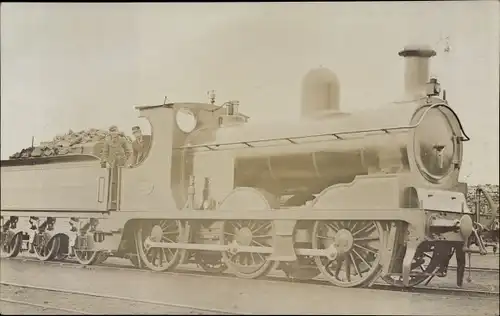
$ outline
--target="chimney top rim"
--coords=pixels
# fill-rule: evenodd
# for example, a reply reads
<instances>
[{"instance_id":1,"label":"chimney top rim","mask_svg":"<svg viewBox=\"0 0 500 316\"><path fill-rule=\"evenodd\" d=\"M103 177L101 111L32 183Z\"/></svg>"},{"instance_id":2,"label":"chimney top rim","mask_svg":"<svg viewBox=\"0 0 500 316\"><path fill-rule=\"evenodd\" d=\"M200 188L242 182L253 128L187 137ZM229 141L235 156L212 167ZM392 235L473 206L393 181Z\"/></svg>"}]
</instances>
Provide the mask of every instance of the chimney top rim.
<instances>
[{"instance_id":1,"label":"chimney top rim","mask_svg":"<svg viewBox=\"0 0 500 316\"><path fill-rule=\"evenodd\" d=\"M431 48L430 46L426 45L406 45L403 50L399 52L399 56L406 57L418 57L429 58L435 56L436 56L436 51Z\"/></svg>"}]
</instances>

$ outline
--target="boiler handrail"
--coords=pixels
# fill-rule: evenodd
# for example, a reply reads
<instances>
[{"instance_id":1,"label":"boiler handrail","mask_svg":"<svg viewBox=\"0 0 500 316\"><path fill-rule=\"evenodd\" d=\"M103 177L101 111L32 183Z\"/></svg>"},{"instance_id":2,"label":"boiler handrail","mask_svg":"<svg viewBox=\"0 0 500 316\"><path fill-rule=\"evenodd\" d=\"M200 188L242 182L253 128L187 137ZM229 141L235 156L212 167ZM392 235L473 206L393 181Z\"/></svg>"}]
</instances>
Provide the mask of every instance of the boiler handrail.
<instances>
[{"instance_id":1,"label":"boiler handrail","mask_svg":"<svg viewBox=\"0 0 500 316\"><path fill-rule=\"evenodd\" d=\"M465 138L461 136L461 141L469 141L470 139L466 134L461 123L456 114L446 103L437 103L430 106L426 105L422 106L427 108L419 119L418 122L413 125L382 128L368 129L352 131L344 131L332 133L324 133L300 136L274 138L245 141L231 142L210 144L188 145L175 148L174 149L186 150L187 149L206 148L212 151L223 150L219 147L234 145L245 145L250 148L255 147L250 144L277 141L287 141L291 144L301 144L293 141L300 139L308 139L317 137L334 136L336 140L344 140L340 135L348 135L378 132L388 134L392 131L403 130L408 130L417 128L421 123L426 114L432 109L441 106L449 109L455 116L460 127L461 132Z\"/></svg>"}]
</instances>

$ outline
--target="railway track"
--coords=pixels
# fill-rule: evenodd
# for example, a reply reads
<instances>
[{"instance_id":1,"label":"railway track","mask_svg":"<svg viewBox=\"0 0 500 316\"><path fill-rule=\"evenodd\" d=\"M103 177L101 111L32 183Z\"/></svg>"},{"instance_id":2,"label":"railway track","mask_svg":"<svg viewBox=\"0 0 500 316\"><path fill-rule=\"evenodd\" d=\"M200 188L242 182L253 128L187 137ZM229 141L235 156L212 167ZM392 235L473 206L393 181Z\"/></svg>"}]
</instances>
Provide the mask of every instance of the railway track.
<instances>
[{"instance_id":1,"label":"railway track","mask_svg":"<svg viewBox=\"0 0 500 316\"><path fill-rule=\"evenodd\" d=\"M13 304L40 308L44 310L63 312L66 312L72 314L76 314L91 315L91 313L88 313L84 311L73 309L69 309L50 305L44 304L39 304L28 302L21 300L14 300L10 299L0 298L1 302Z\"/></svg>"},{"instance_id":2,"label":"railway track","mask_svg":"<svg viewBox=\"0 0 500 316\"><path fill-rule=\"evenodd\" d=\"M499 269L491 268L479 267L475 267L477 268L471 268L471 271L474 272L479 272L496 273L500 273L500 271ZM457 267L455 266L450 266L449 265L448 270L456 271ZM468 269L469 268L466 268L466 272Z\"/></svg>"},{"instance_id":3,"label":"railway track","mask_svg":"<svg viewBox=\"0 0 500 316\"><path fill-rule=\"evenodd\" d=\"M66 290L48 287L43 287L24 284L20 284L11 282L0 281L0 285L17 288L56 293L83 296L98 299L118 300L119 301L131 303L138 303L162 307L170 309L174 309L177 313L204 314L229 315L247 315L240 312L236 313L224 310L211 308L203 308L187 305L140 299L111 295L80 291ZM73 314L95 314L82 310L71 309L52 305L34 303L21 300L15 300L1 297L0 300L7 303L29 306L40 308L47 310L55 310L67 312ZM170 310L169 314L173 312Z\"/></svg>"},{"instance_id":4,"label":"railway track","mask_svg":"<svg viewBox=\"0 0 500 316\"><path fill-rule=\"evenodd\" d=\"M235 279L237 277L227 273L215 274L197 270L184 268L185 269L178 269L173 272L157 272L146 269L142 269L134 267L126 266L110 263L104 263L99 265L85 266L78 263L67 260L63 261L41 261L37 259L17 257L18 258L10 258L5 260L18 260L26 262L32 262L40 264L44 264L64 266L68 267L95 270L106 269L124 271L130 271L148 273L160 273L164 275L178 275L198 277L213 278ZM472 296L495 297L500 295L498 291L489 290L469 289L450 287L428 286L419 286L411 288L407 288L390 285L382 281L376 281L370 289L374 289L386 291L393 291L413 293L424 293L440 295L457 295ZM283 282L287 282L303 284L311 284L332 287L331 283L325 280L320 279L304 280L294 280L281 276L268 275L268 276L254 280L248 280L250 281ZM473 269L470 271L492 273L500 273L498 269L482 268L476 268L476 270Z\"/></svg>"}]
</instances>

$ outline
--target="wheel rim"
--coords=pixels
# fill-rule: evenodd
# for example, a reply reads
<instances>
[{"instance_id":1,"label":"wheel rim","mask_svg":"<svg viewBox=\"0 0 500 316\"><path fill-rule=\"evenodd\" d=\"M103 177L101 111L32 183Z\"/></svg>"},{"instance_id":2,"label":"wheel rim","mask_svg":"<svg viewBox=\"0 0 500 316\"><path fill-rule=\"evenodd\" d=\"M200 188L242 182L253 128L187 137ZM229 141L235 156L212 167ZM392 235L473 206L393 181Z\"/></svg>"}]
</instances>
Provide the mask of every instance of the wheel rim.
<instances>
[{"instance_id":1,"label":"wheel rim","mask_svg":"<svg viewBox=\"0 0 500 316\"><path fill-rule=\"evenodd\" d=\"M418 250L413 259L410 271L409 288L420 284L430 278L430 274L434 273L438 267L435 265L431 266L430 263L434 255L434 251L433 247L427 251ZM402 275L387 275L382 278L386 283L399 286L403 285L402 279ZM400 247L399 249L401 259L396 262L402 262L402 258L403 258L406 251L406 247Z\"/></svg>"},{"instance_id":2,"label":"wheel rim","mask_svg":"<svg viewBox=\"0 0 500 316\"><path fill-rule=\"evenodd\" d=\"M233 244L235 243L242 246L249 246L272 247L272 240L274 233L273 222L267 221L245 220L247 221L225 221L222 233L221 240L224 245ZM256 253L239 253L233 254L229 252L222 252L223 260L226 264L237 276L245 278L255 278L266 274L273 266L273 262L267 260L268 254Z\"/></svg>"},{"instance_id":3,"label":"wheel rim","mask_svg":"<svg viewBox=\"0 0 500 316\"><path fill-rule=\"evenodd\" d=\"M99 255L99 252L95 251L91 251L79 250L75 252L75 256L79 263L85 265L91 265L95 263Z\"/></svg>"},{"instance_id":4,"label":"wheel rim","mask_svg":"<svg viewBox=\"0 0 500 316\"><path fill-rule=\"evenodd\" d=\"M86 265L90 265L94 264L98 260L100 256L100 252L98 251L93 250L75 249L75 256L77 260L80 264ZM76 245L79 245L82 238L87 238L86 236L82 237L83 236L77 236L77 238L75 242Z\"/></svg>"},{"instance_id":5,"label":"wheel rim","mask_svg":"<svg viewBox=\"0 0 500 316\"><path fill-rule=\"evenodd\" d=\"M179 264L183 251L182 249L178 249L147 247L145 241L148 239L153 242L158 242L171 243L180 242L183 231L182 225L180 221L174 221L163 220L147 225L143 225L137 232L137 238L136 242L140 245L139 250L139 254L142 261L149 269L156 271L164 271L175 268Z\"/></svg>"},{"instance_id":6,"label":"wheel rim","mask_svg":"<svg viewBox=\"0 0 500 316\"><path fill-rule=\"evenodd\" d=\"M317 266L324 276L332 283L337 286L344 287L352 287L368 285L371 281L379 275L380 269L380 252L383 246L382 237L382 228L379 223L372 221L319 221L314 224L312 243L313 249L327 249L333 245L338 251L337 257L334 261L324 257L315 257L315 261Z\"/></svg>"},{"instance_id":7,"label":"wheel rim","mask_svg":"<svg viewBox=\"0 0 500 316\"><path fill-rule=\"evenodd\" d=\"M129 258L130 261L134 267L139 268L139 258L134 256L132 256L130 257Z\"/></svg>"},{"instance_id":8,"label":"wheel rim","mask_svg":"<svg viewBox=\"0 0 500 316\"><path fill-rule=\"evenodd\" d=\"M35 236L36 243L34 246L35 254L38 259L44 261L51 260L58 254L60 242L58 237L51 238L51 235L47 233L42 233Z\"/></svg>"},{"instance_id":9,"label":"wheel rim","mask_svg":"<svg viewBox=\"0 0 500 316\"><path fill-rule=\"evenodd\" d=\"M0 251L1 258L9 258L17 256L21 249L22 243L22 236L19 234L15 234L9 231L7 232L2 232L1 249L1 253Z\"/></svg>"},{"instance_id":10,"label":"wheel rim","mask_svg":"<svg viewBox=\"0 0 500 316\"><path fill-rule=\"evenodd\" d=\"M98 255L98 257L95 263L96 264L100 264L104 263L107 259L107 258L111 257L109 256L111 255L103 251L100 251Z\"/></svg>"}]
</instances>

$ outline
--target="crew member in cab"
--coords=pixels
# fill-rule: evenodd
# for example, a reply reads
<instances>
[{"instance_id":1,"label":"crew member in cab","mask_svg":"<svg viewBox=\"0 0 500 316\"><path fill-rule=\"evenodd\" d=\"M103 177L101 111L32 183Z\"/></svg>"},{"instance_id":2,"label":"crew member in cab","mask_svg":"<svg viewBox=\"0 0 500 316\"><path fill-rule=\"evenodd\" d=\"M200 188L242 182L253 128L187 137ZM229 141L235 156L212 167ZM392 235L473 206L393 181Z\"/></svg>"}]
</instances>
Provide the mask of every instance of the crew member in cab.
<instances>
[{"instance_id":1,"label":"crew member in cab","mask_svg":"<svg viewBox=\"0 0 500 316\"><path fill-rule=\"evenodd\" d=\"M132 158L131 165L136 165L141 163L145 158L149 150L151 142L151 135L143 135L141 130L139 126L132 127L132 132L135 139L132 143Z\"/></svg>"},{"instance_id":2,"label":"crew member in cab","mask_svg":"<svg viewBox=\"0 0 500 316\"><path fill-rule=\"evenodd\" d=\"M116 126L111 126L109 129L109 134L104 143L102 156L101 163L101 167L105 168L107 166L111 168L118 167L124 167L126 163L131 155L131 151L129 147L129 143L122 137L120 137L120 132Z\"/></svg>"}]
</instances>

